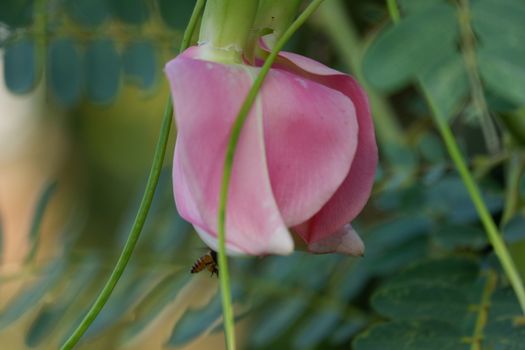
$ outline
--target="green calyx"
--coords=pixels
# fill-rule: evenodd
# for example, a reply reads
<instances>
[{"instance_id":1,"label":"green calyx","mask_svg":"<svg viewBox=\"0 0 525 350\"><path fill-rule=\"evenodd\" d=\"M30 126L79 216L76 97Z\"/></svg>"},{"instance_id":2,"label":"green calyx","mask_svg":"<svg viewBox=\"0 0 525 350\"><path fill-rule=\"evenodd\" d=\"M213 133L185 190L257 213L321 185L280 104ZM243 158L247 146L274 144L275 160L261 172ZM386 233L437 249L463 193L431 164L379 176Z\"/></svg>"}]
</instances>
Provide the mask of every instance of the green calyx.
<instances>
[{"instance_id":1,"label":"green calyx","mask_svg":"<svg viewBox=\"0 0 525 350\"><path fill-rule=\"evenodd\" d=\"M203 17L199 37L199 43L203 49L201 58L212 61L224 63L241 63L245 61L253 62L259 38L264 35L271 33L267 41L270 46L279 38L293 21L302 0L208 0L206 6Z\"/></svg>"},{"instance_id":2,"label":"green calyx","mask_svg":"<svg viewBox=\"0 0 525 350\"><path fill-rule=\"evenodd\" d=\"M238 63L242 62L243 54L247 46L259 4L259 0L208 0L203 15L199 37L199 44L206 48L203 58L213 61L228 63Z\"/></svg>"}]
</instances>

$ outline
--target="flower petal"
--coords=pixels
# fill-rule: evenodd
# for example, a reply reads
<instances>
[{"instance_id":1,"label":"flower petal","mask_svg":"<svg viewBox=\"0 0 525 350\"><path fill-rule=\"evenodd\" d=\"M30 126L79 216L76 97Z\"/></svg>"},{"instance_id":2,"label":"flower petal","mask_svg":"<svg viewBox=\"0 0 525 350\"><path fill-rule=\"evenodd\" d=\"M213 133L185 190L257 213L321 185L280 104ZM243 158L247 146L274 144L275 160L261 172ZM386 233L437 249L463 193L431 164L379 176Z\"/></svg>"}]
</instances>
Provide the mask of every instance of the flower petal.
<instances>
[{"instance_id":1,"label":"flower petal","mask_svg":"<svg viewBox=\"0 0 525 350\"><path fill-rule=\"evenodd\" d=\"M256 73L258 69L234 65L227 65L203 61L195 58L199 55L199 48L192 48L168 63L166 69L172 92L178 131L174 165L174 193L177 206L183 217L196 225L200 235L208 242L213 242L216 238L217 219L220 185L223 174L223 164L231 127ZM293 242L280 214L271 189L265 154L261 103L257 100L243 127L235 156L228 198L226 232L228 250L241 252L254 255L269 254L289 254L293 249Z\"/></svg>"},{"instance_id":2,"label":"flower petal","mask_svg":"<svg viewBox=\"0 0 525 350\"><path fill-rule=\"evenodd\" d=\"M356 110L359 127L358 146L351 168L346 178L338 190L320 211L311 220L293 229L308 242L315 242L336 233L339 228L353 220L361 211L369 198L374 180L378 157L375 135L367 97L363 90L353 78L305 57L291 53L281 53L278 67L295 73L339 91L349 97L354 103Z\"/></svg>"},{"instance_id":3,"label":"flower petal","mask_svg":"<svg viewBox=\"0 0 525 350\"><path fill-rule=\"evenodd\" d=\"M327 237L309 244L307 245L310 252L321 254L334 252L356 256L364 256L364 244L360 237L350 224L346 224L333 234Z\"/></svg>"},{"instance_id":4,"label":"flower petal","mask_svg":"<svg viewBox=\"0 0 525 350\"><path fill-rule=\"evenodd\" d=\"M268 165L273 192L282 216L288 227L300 224L314 215L332 196L342 183L348 172L357 148L358 128L353 103L348 97L337 91L320 84L281 70L272 69L266 78L262 91L264 133Z\"/></svg>"}]
</instances>

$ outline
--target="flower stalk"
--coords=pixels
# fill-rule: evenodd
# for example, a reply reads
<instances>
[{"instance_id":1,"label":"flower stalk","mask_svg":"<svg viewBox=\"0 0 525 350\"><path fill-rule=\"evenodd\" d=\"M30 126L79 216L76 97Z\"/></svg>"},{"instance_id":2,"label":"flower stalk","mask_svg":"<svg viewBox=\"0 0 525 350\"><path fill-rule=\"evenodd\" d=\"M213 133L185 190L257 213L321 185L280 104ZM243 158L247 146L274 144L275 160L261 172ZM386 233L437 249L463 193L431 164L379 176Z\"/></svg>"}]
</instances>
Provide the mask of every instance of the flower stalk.
<instances>
[{"instance_id":1,"label":"flower stalk","mask_svg":"<svg viewBox=\"0 0 525 350\"><path fill-rule=\"evenodd\" d=\"M107 302L124 271L131 257L147 217L158 183L166 150L172 123L173 107L171 99L168 99L166 106L159 137L156 147L152 165L144 194L142 199L134 222L120 256L109 278L97 298L80 323L62 346L60 350L69 350L73 348L91 325ZM206 0L197 0L192 16L184 35L180 50L181 52L188 47L198 19L201 14Z\"/></svg>"},{"instance_id":2,"label":"flower stalk","mask_svg":"<svg viewBox=\"0 0 525 350\"><path fill-rule=\"evenodd\" d=\"M434 120L449 153L457 169L476 209L487 234L489 240L515 293L523 313L525 314L525 287L500 232L484 202L481 192L471 173L455 139L451 129L443 115L439 111L433 100L422 84L419 84L428 105L432 113ZM393 7L398 12L396 3L392 1L389 7L393 21L397 23L395 12L391 12Z\"/></svg>"},{"instance_id":3,"label":"flower stalk","mask_svg":"<svg viewBox=\"0 0 525 350\"><path fill-rule=\"evenodd\" d=\"M218 216L218 256L219 268L221 272L220 285L227 345L228 350L235 350L235 339L233 327L229 327L233 322L233 310L231 300L231 294L229 280L229 272L227 268L226 243L226 234L225 230L227 201L228 193L232 172L234 157L242 128L245 121L260 89L272 65L277 57L279 52L291 37L315 11L324 0L313 0L309 5L284 33L275 45L270 54L265 61L248 94L244 101L232 127L231 134L224 161L224 167L221 185L220 194Z\"/></svg>"}]
</instances>

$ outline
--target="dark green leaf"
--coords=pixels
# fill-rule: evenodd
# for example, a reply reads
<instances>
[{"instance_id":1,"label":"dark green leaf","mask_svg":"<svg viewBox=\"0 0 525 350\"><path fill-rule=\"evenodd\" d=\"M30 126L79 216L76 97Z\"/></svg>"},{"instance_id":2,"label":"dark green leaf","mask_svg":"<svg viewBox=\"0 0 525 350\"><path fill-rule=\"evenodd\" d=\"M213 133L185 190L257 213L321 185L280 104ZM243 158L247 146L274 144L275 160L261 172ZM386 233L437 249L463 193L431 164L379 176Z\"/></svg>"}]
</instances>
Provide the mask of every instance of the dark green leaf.
<instances>
[{"instance_id":1,"label":"dark green leaf","mask_svg":"<svg viewBox=\"0 0 525 350\"><path fill-rule=\"evenodd\" d=\"M440 3L443 3L443 0L398 0L401 10L405 13L410 14L426 10L431 6L433 6Z\"/></svg>"},{"instance_id":2,"label":"dark green leaf","mask_svg":"<svg viewBox=\"0 0 525 350\"><path fill-rule=\"evenodd\" d=\"M445 55L440 59L435 61L435 66L424 71L420 76L420 80L425 89L431 97L439 111L439 115L441 115L448 119L452 118L457 112L461 104L469 93L469 85L463 59L459 53L451 51L449 55Z\"/></svg>"},{"instance_id":3,"label":"dark green leaf","mask_svg":"<svg viewBox=\"0 0 525 350\"><path fill-rule=\"evenodd\" d=\"M4 77L6 86L11 92L19 94L28 93L35 86L37 81L36 45L32 38L24 38L11 43L5 48L4 59Z\"/></svg>"},{"instance_id":4,"label":"dark green leaf","mask_svg":"<svg viewBox=\"0 0 525 350\"><path fill-rule=\"evenodd\" d=\"M507 222L503 228L503 234L506 241L510 243L515 243L521 241L525 239L525 218L523 214L518 214L513 217Z\"/></svg>"},{"instance_id":5,"label":"dark green leaf","mask_svg":"<svg viewBox=\"0 0 525 350\"><path fill-rule=\"evenodd\" d=\"M102 39L93 42L88 48L86 54L87 93L93 102L100 103L110 103L116 96L120 83L120 73L121 65L120 58L115 48L113 41L106 39Z\"/></svg>"},{"instance_id":6,"label":"dark green leaf","mask_svg":"<svg viewBox=\"0 0 525 350\"><path fill-rule=\"evenodd\" d=\"M219 320L222 315L222 308L220 295L219 291L210 302L201 308L187 311L176 324L168 341L168 346L178 346L186 344L207 331L211 330L213 327Z\"/></svg>"},{"instance_id":7,"label":"dark green leaf","mask_svg":"<svg viewBox=\"0 0 525 350\"><path fill-rule=\"evenodd\" d=\"M192 1L182 1L162 0L158 0L160 9L162 17L165 22L170 26L181 30L185 28L193 10L194 4Z\"/></svg>"},{"instance_id":8,"label":"dark green leaf","mask_svg":"<svg viewBox=\"0 0 525 350\"><path fill-rule=\"evenodd\" d=\"M331 340L331 343L335 345L339 345L347 341L352 337L366 325L366 320L359 317L353 316L351 320L346 321L338 326L333 333Z\"/></svg>"},{"instance_id":9,"label":"dark green leaf","mask_svg":"<svg viewBox=\"0 0 525 350\"><path fill-rule=\"evenodd\" d=\"M36 205L32 218L30 229L28 236L30 239L31 244L31 248L26 258L27 261L31 261L34 257L36 253L40 239L41 227L45 212L52 197L55 192L58 184L54 181L49 183L45 184Z\"/></svg>"},{"instance_id":10,"label":"dark green leaf","mask_svg":"<svg viewBox=\"0 0 525 350\"><path fill-rule=\"evenodd\" d=\"M463 286L472 284L478 279L480 271L479 265L475 260L464 258L445 258L441 259L427 260L412 265L388 280L388 285L394 285L401 286L415 282L428 282L429 280L450 285Z\"/></svg>"},{"instance_id":11,"label":"dark green leaf","mask_svg":"<svg viewBox=\"0 0 525 350\"><path fill-rule=\"evenodd\" d=\"M499 95L521 106L525 106L525 63L525 48L521 47L501 47L482 48L478 51L479 61L479 65L483 80L489 88Z\"/></svg>"},{"instance_id":12,"label":"dark green leaf","mask_svg":"<svg viewBox=\"0 0 525 350\"><path fill-rule=\"evenodd\" d=\"M390 27L379 35L379 36L372 44L365 56L363 64L363 69L366 77L376 87L387 90L394 90L404 85L419 72L423 72L434 68L436 59L455 51L454 42L457 35L457 21L454 8L444 3L438 3L415 15L404 18L396 25Z\"/></svg>"},{"instance_id":13,"label":"dark green leaf","mask_svg":"<svg viewBox=\"0 0 525 350\"><path fill-rule=\"evenodd\" d=\"M464 319L468 309L469 301L464 292L453 285L448 285L438 280L429 279L426 281L421 281L400 285L397 284L384 287L376 291L372 297L372 304L375 310L383 315L400 320L419 320L423 319L432 320L439 320L445 322L451 322L458 324Z\"/></svg>"},{"instance_id":14,"label":"dark green leaf","mask_svg":"<svg viewBox=\"0 0 525 350\"><path fill-rule=\"evenodd\" d=\"M22 27L30 25L33 17L33 12L34 0L2 0L0 3L0 21L12 27Z\"/></svg>"},{"instance_id":15,"label":"dark green leaf","mask_svg":"<svg viewBox=\"0 0 525 350\"><path fill-rule=\"evenodd\" d=\"M495 46L499 47L504 46L521 47L525 41L525 2L518 0L478 0L472 2L472 23L475 30L479 37L480 44L484 47L490 47Z\"/></svg>"},{"instance_id":16,"label":"dark green leaf","mask_svg":"<svg viewBox=\"0 0 525 350\"><path fill-rule=\"evenodd\" d=\"M290 328L304 312L308 305L307 300L300 298L293 298L280 301L272 305L266 309L263 315L257 322L258 326L253 331L251 338L253 345L257 347L265 347L275 340Z\"/></svg>"},{"instance_id":17,"label":"dark green leaf","mask_svg":"<svg viewBox=\"0 0 525 350\"><path fill-rule=\"evenodd\" d=\"M149 15L149 9L145 0L109 0L109 4L112 12L115 17L123 21L128 23L137 25L142 24L148 19Z\"/></svg>"},{"instance_id":18,"label":"dark green leaf","mask_svg":"<svg viewBox=\"0 0 525 350\"><path fill-rule=\"evenodd\" d=\"M341 314L338 311L329 309L325 309L325 310L311 314L308 319L301 323L298 330L294 335L292 344L294 349L304 349L313 348L330 335L331 333L336 327L340 321Z\"/></svg>"},{"instance_id":19,"label":"dark green leaf","mask_svg":"<svg viewBox=\"0 0 525 350\"><path fill-rule=\"evenodd\" d=\"M485 232L481 229L477 227L465 225L446 225L438 230L433 237L439 245L447 249L453 250L459 248L467 248L478 249L482 248L488 244Z\"/></svg>"},{"instance_id":20,"label":"dark green leaf","mask_svg":"<svg viewBox=\"0 0 525 350\"><path fill-rule=\"evenodd\" d=\"M126 329L122 337L125 342L140 334L141 331L154 319L158 316L163 309L169 302L173 301L180 291L187 283L190 278L190 273L184 273L177 276L172 274L167 276L151 290L134 310L134 317L133 321Z\"/></svg>"},{"instance_id":21,"label":"dark green leaf","mask_svg":"<svg viewBox=\"0 0 525 350\"><path fill-rule=\"evenodd\" d=\"M419 146L418 148L423 157L429 162L434 163L440 163L444 161L446 156L445 155L445 151L442 143L439 137L435 135L430 133L425 133L419 142Z\"/></svg>"},{"instance_id":22,"label":"dark green leaf","mask_svg":"<svg viewBox=\"0 0 525 350\"><path fill-rule=\"evenodd\" d=\"M67 275L67 288L64 288L64 292L60 295L55 296L51 302L45 304L32 323L26 335L25 340L26 344L31 347L36 347L41 346L44 341L48 338L50 334L59 328L59 323L63 318L70 304L78 302L78 297L83 291L88 286L92 283L100 266L98 260L98 256L88 256L81 263L78 269Z\"/></svg>"},{"instance_id":23,"label":"dark green leaf","mask_svg":"<svg viewBox=\"0 0 525 350\"><path fill-rule=\"evenodd\" d=\"M63 258L50 264L40 271L39 278L34 284L24 286L23 290L16 296L14 300L10 301L6 308L0 313L0 330L5 328L17 320L36 305L50 290L52 288L56 286L58 282L63 276L66 261Z\"/></svg>"},{"instance_id":24,"label":"dark green leaf","mask_svg":"<svg viewBox=\"0 0 525 350\"><path fill-rule=\"evenodd\" d=\"M139 42L133 42L127 47L123 54L123 66L125 72L132 82L137 84L140 87L144 89L151 89L155 84L157 77L157 58L154 46L150 42L143 41Z\"/></svg>"},{"instance_id":25,"label":"dark green leaf","mask_svg":"<svg viewBox=\"0 0 525 350\"><path fill-rule=\"evenodd\" d=\"M68 11L70 15L75 21L85 26L92 27L100 26L108 19L109 15L108 0L66 0L65 6Z\"/></svg>"},{"instance_id":26,"label":"dark green leaf","mask_svg":"<svg viewBox=\"0 0 525 350\"><path fill-rule=\"evenodd\" d=\"M54 94L59 102L64 105L70 107L79 101L82 91L83 74L84 75L83 66L78 49L72 39L66 38L62 38L51 43L49 49L49 63L48 67L49 71L48 76L49 80L49 84Z\"/></svg>"},{"instance_id":27,"label":"dark green leaf","mask_svg":"<svg viewBox=\"0 0 525 350\"><path fill-rule=\"evenodd\" d=\"M375 326L358 336L353 345L356 350L383 350L387 349L404 350L466 350L470 349L470 344L465 344L462 340L462 334L454 327L447 323L436 321L415 321L407 322L394 322Z\"/></svg>"},{"instance_id":28,"label":"dark green leaf","mask_svg":"<svg viewBox=\"0 0 525 350\"><path fill-rule=\"evenodd\" d=\"M371 256L366 255L363 259L367 265L367 269L374 274L384 275L389 274L396 270L404 267L410 264L420 260L425 257L428 253L429 242L427 237L416 237L383 251L379 254Z\"/></svg>"}]
</instances>

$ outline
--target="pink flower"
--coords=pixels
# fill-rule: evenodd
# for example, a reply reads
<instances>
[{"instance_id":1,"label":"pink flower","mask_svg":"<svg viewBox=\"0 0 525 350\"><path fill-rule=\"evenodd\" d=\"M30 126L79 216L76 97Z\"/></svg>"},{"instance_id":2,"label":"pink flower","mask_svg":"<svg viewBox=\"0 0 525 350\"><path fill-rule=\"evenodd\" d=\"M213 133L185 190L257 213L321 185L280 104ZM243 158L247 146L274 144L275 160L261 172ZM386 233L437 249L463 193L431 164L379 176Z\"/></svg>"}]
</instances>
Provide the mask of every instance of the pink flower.
<instances>
[{"instance_id":1,"label":"pink flower","mask_svg":"<svg viewBox=\"0 0 525 350\"><path fill-rule=\"evenodd\" d=\"M227 253L256 255L275 254L288 254L293 251L294 243L289 230L299 235L306 243L310 251L316 253L340 252L355 255L363 255L364 245L349 223L362 211L370 195L377 163L377 149L372 121L366 95L353 78L309 59L292 53L281 53L277 64L270 71L243 127L235 156L228 200L226 230ZM217 250L217 213L224 158L232 124L260 68L241 64L224 64L203 60L202 47L192 47L167 64L166 72L170 82L178 131L174 160L173 180L176 205L181 216L193 224L201 238L213 249Z\"/></svg>"}]
</instances>

